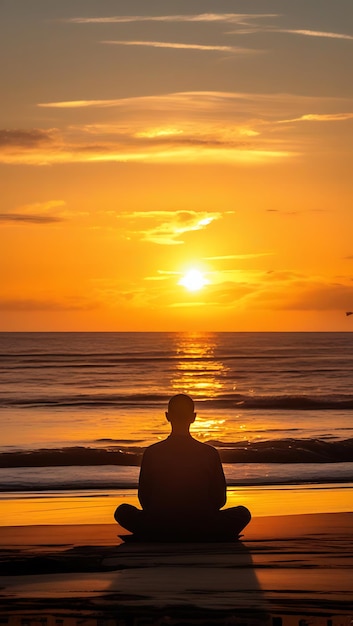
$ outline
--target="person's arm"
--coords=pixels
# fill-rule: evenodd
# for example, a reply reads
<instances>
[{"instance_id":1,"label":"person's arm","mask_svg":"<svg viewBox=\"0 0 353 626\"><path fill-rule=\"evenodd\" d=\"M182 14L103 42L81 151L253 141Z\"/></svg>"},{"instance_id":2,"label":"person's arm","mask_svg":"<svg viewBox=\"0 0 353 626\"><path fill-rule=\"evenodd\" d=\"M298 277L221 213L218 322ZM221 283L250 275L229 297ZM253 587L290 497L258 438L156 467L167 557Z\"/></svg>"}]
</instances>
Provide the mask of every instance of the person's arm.
<instances>
[{"instance_id":1,"label":"person's arm","mask_svg":"<svg viewBox=\"0 0 353 626\"><path fill-rule=\"evenodd\" d=\"M219 454L217 450L213 448L214 453L213 456L212 484L212 498L215 506L218 510L225 505L226 501L226 482L224 474L223 468Z\"/></svg>"},{"instance_id":2,"label":"person's arm","mask_svg":"<svg viewBox=\"0 0 353 626\"><path fill-rule=\"evenodd\" d=\"M141 505L143 509L148 508L150 500L150 496L152 483L150 455L148 449L147 449L144 454L142 459L139 478L138 494L138 498Z\"/></svg>"}]
</instances>

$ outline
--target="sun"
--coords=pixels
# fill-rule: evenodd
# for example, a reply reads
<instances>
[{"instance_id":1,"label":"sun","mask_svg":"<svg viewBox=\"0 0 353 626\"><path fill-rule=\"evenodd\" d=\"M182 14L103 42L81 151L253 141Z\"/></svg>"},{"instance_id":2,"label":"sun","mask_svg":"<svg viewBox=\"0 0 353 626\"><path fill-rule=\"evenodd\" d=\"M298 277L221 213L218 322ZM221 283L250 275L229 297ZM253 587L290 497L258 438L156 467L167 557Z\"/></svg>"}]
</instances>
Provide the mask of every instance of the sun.
<instances>
[{"instance_id":1,"label":"sun","mask_svg":"<svg viewBox=\"0 0 353 626\"><path fill-rule=\"evenodd\" d=\"M191 269L181 278L178 284L184 286L187 290L192 291L197 291L203 288L209 282L199 270L195 269Z\"/></svg>"}]
</instances>

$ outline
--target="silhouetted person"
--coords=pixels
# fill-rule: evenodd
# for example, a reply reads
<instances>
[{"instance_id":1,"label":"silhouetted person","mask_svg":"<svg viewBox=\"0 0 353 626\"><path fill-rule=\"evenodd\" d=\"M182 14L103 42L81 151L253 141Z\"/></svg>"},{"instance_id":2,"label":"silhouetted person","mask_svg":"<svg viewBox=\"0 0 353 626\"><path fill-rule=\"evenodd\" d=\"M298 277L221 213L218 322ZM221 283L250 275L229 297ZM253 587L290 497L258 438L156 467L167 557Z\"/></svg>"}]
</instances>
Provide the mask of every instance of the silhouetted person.
<instances>
[{"instance_id":1,"label":"silhouetted person","mask_svg":"<svg viewBox=\"0 0 353 626\"><path fill-rule=\"evenodd\" d=\"M193 438L188 430L196 417L193 400L188 395L178 394L170 399L166 416L171 425L172 431L168 438L147 448L143 456L140 473L138 495L142 510L128 504L122 504L116 509L114 517L119 524L136 535L136 538L164 541L224 541L235 539L252 518L247 508L239 506L219 511L226 502L226 483L220 458L216 449Z\"/></svg>"}]
</instances>

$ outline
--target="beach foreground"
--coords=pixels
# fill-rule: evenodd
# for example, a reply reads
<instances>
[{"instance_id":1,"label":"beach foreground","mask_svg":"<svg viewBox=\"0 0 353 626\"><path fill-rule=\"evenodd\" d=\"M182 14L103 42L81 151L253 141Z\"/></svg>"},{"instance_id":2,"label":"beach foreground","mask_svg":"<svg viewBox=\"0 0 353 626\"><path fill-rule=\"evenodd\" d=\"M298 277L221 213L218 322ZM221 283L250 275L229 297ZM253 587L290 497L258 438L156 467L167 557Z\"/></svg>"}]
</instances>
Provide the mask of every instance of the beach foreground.
<instances>
[{"instance_id":1,"label":"beach foreground","mask_svg":"<svg viewBox=\"0 0 353 626\"><path fill-rule=\"evenodd\" d=\"M235 543L145 544L124 543L117 535L125 532L116 525L56 525L0 527L1 566L0 587L0 606L1 624L35 624L42 623L74 626L86 618L88 624L170 624L243 623L297 624L304 618L312 624L349 625L353 617L353 513L325 513L278 516L256 517L245 530L243 540Z\"/></svg>"}]
</instances>

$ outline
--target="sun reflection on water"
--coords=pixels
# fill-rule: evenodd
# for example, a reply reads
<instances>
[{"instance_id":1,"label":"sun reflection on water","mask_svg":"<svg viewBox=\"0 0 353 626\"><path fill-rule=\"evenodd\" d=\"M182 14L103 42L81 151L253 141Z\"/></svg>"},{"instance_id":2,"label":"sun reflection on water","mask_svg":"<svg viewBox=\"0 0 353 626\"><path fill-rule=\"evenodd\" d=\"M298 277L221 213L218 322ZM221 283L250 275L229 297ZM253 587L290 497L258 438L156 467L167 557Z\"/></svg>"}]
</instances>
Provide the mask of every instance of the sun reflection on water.
<instances>
[{"instance_id":1,"label":"sun reflection on water","mask_svg":"<svg viewBox=\"0 0 353 626\"><path fill-rule=\"evenodd\" d=\"M208 398L217 396L225 387L225 378L227 373L227 369L222 361L215 356L216 342L213 333L194 333L190 334L184 334L176 336L176 353L177 357L175 365L175 373L171 381L172 388L176 393L180 392L187 393L196 399L204 397Z\"/></svg>"},{"instance_id":2,"label":"sun reflection on water","mask_svg":"<svg viewBox=\"0 0 353 626\"><path fill-rule=\"evenodd\" d=\"M224 435L225 425L226 419L221 419L216 418L214 419L199 419L191 425L191 432L199 439L211 440L218 439L223 439Z\"/></svg>"},{"instance_id":3,"label":"sun reflection on water","mask_svg":"<svg viewBox=\"0 0 353 626\"><path fill-rule=\"evenodd\" d=\"M176 344L175 348L176 356L175 370L171 382L171 386L174 393L187 393L196 401L215 398L225 392L228 369L220 359L215 354L216 342L213 333L191 333L189 334L181 334L175 337ZM222 418L207 418L203 419L202 414L191 427L193 434L200 438L210 439L221 438L224 434L226 420Z\"/></svg>"}]
</instances>

